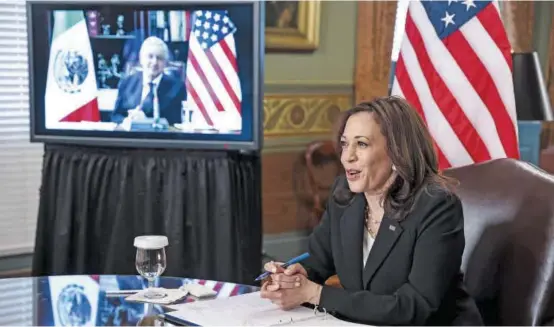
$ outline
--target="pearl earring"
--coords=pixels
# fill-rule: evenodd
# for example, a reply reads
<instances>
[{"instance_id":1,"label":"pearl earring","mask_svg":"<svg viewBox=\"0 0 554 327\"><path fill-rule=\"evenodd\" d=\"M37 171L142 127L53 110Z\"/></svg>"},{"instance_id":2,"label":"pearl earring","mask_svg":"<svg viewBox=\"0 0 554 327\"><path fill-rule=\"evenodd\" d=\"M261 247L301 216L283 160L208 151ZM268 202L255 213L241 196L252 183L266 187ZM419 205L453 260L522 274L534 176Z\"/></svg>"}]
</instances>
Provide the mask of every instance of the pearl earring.
<instances>
[{"instance_id":1,"label":"pearl earring","mask_svg":"<svg viewBox=\"0 0 554 327\"><path fill-rule=\"evenodd\" d=\"M396 166L394 165L392 165L392 171L396 171Z\"/></svg>"}]
</instances>

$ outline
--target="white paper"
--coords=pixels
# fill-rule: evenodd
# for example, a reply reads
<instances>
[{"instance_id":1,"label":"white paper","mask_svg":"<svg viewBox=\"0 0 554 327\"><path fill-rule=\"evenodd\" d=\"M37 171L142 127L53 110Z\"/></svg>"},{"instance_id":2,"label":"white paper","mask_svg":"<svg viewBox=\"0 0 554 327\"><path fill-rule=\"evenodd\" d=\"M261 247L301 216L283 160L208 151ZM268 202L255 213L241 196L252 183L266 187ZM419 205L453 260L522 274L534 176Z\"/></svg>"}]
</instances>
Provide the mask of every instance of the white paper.
<instances>
[{"instance_id":1,"label":"white paper","mask_svg":"<svg viewBox=\"0 0 554 327\"><path fill-rule=\"evenodd\" d=\"M216 296L218 293L211 288L205 285L195 284L186 284L182 286L181 285L180 289L187 292L193 296L199 298L209 297Z\"/></svg>"},{"instance_id":2,"label":"white paper","mask_svg":"<svg viewBox=\"0 0 554 327\"><path fill-rule=\"evenodd\" d=\"M170 306L169 307L177 311L166 314L178 319L200 325L223 326L268 326L291 325L355 325L340 320L332 316L321 313L305 307L300 307L286 311L281 309L266 299L261 299L259 291L227 298L201 301Z\"/></svg>"},{"instance_id":3,"label":"white paper","mask_svg":"<svg viewBox=\"0 0 554 327\"><path fill-rule=\"evenodd\" d=\"M153 288L153 290L166 293L166 297L158 299L150 299L145 297L144 295L148 290L146 289L139 292L131 295L125 298L127 301L134 302L139 302L159 304L170 304L175 302L183 298L187 295L187 291L176 289Z\"/></svg>"}]
</instances>

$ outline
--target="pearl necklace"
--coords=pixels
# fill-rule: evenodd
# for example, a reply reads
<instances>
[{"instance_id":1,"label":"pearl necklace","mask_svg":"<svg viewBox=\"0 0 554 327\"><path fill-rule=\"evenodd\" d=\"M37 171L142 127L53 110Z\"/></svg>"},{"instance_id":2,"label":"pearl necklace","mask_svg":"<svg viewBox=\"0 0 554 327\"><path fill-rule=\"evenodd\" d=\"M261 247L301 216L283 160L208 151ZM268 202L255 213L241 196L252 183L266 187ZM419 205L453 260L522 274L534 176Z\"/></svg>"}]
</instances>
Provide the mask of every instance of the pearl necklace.
<instances>
[{"instance_id":1,"label":"pearl necklace","mask_svg":"<svg viewBox=\"0 0 554 327\"><path fill-rule=\"evenodd\" d=\"M367 204L365 207L365 222L366 228L370 235L375 239L377 232L374 232L371 227L370 222L370 221L374 224L380 224L382 220L372 219L372 216L370 210L369 212L369 207Z\"/></svg>"}]
</instances>

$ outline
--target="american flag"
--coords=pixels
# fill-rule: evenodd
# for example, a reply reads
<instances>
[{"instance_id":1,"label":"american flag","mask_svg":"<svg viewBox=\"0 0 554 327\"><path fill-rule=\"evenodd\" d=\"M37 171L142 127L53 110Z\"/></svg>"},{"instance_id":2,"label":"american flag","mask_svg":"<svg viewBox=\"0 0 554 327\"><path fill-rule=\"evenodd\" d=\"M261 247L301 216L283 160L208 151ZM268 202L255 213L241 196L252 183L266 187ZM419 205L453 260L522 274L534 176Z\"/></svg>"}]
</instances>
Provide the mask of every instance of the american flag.
<instances>
[{"instance_id":1,"label":"american flag","mask_svg":"<svg viewBox=\"0 0 554 327\"><path fill-rule=\"evenodd\" d=\"M242 95L241 86L238 74L237 56L234 35L237 29L228 16L226 11L218 11L200 10L194 12L192 16L192 28L189 43L189 49L186 74L187 100L189 106L201 114L207 124L218 129L227 129L238 130L242 129L241 108Z\"/></svg>"},{"instance_id":2,"label":"american flag","mask_svg":"<svg viewBox=\"0 0 554 327\"><path fill-rule=\"evenodd\" d=\"M395 75L391 94L403 97L415 107L424 119L436 144L440 169L470 164L503 157L519 158L515 100L512 79L512 69L511 48L495 1L451 0L447 1L411 1L406 19L405 32L396 66Z\"/></svg>"}]
</instances>

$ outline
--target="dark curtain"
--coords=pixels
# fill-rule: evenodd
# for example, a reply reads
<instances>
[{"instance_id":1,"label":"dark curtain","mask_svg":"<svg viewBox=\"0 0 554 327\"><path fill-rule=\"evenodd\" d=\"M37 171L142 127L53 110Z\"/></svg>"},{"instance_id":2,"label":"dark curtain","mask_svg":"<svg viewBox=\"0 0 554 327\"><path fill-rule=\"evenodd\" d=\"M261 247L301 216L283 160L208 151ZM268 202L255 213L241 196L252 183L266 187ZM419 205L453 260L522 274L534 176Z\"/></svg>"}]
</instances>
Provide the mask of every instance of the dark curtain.
<instances>
[{"instance_id":1,"label":"dark curtain","mask_svg":"<svg viewBox=\"0 0 554 327\"><path fill-rule=\"evenodd\" d=\"M168 236L170 245L166 250L168 264L164 276L177 276L246 283L252 283L261 268L262 237L261 222L260 158L256 155L225 152L89 148L46 144L43 166L43 172L33 268L33 275L86 274L136 274L134 236L146 234L160 234Z\"/></svg>"}]
</instances>

